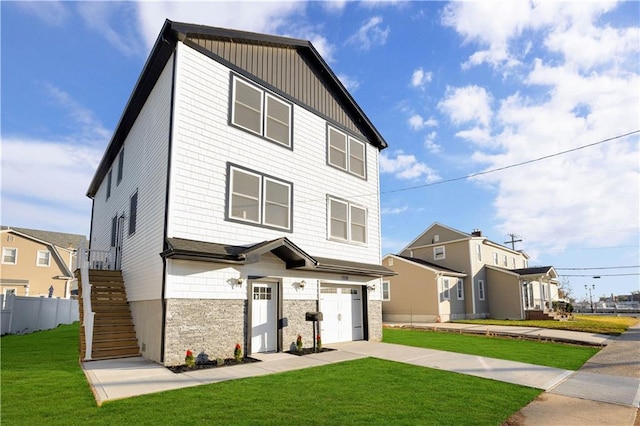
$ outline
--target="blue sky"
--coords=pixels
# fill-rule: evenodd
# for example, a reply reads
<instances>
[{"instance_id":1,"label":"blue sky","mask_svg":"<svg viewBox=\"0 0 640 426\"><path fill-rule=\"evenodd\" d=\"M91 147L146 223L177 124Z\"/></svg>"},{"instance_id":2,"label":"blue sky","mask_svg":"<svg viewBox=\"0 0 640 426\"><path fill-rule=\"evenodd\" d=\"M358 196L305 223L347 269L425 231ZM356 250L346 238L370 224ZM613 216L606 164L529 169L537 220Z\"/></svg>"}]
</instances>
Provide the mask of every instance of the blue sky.
<instances>
[{"instance_id":1,"label":"blue sky","mask_svg":"<svg viewBox=\"0 0 640 426\"><path fill-rule=\"evenodd\" d=\"M91 210L86 190L164 19L310 39L390 145L380 157L383 254L398 251L435 221L469 233L477 227L493 242L504 243L513 232L524 240L515 246L532 256L530 265L554 265L570 284L573 297L584 298L584 284L596 284L595 295L624 294L639 289L640 195L640 134L616 137L640 130L640 2L538 2L524 1L490 2L194 2L1 2L2 225L88 234ZM508 169L464 179L459 178L504 167ZM550 158L515 167L508 167L546 156ZM586 147L609 138L616 139Z\"/></svg>"}]
</instances>

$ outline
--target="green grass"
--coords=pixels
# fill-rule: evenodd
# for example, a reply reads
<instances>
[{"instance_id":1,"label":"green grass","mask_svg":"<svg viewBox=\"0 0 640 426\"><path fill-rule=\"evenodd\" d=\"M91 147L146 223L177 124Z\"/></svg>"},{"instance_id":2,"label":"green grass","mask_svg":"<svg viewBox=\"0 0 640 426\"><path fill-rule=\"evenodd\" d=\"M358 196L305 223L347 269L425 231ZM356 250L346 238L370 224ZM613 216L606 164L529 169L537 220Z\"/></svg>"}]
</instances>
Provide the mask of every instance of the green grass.
<instances>
[{"instance_id":1,"label":"green grass","mask_svg":"<svg viewBox=\"0 0 640 426\"><path fill-rule=\"evenodd\" d=\"M226 424L377 424L498 425L540 394L540 390L432 369L369 358L279 374L207 385L109 402L97 407L78 362L77 338L78 324L22 336L6 336L1 339L1 424L95 425L132 424Z\"/></svg>"},{"instance_id":2,"label":"green grass","mask_svg":"<svg viewBox=\"0 0 640 426\"><path fill-rule=\"evenodd\" d=\"M638 323L638 319L633 317L599 316L575 315L573 320L565 321L503 320L484 319L472 320L456 320L451 322L487 325L514 326L532 327L556 329L585 332L612 335L619 335L626 331L629 327Z\"/></svg>"},{"instance_id":3,"label":"green grass","mask_svg":"<svg viewBox=\"0 0 640 426\"><path fill-rule=\"evenodd\" d=\"M503 359L570 370L577 370L590 358L598 352L597 348L546 342L540 342L510 338L481 336L423 330L414 330L387 328L383 330L383 342L433 349Z\"/></svg>"}]
</instances>

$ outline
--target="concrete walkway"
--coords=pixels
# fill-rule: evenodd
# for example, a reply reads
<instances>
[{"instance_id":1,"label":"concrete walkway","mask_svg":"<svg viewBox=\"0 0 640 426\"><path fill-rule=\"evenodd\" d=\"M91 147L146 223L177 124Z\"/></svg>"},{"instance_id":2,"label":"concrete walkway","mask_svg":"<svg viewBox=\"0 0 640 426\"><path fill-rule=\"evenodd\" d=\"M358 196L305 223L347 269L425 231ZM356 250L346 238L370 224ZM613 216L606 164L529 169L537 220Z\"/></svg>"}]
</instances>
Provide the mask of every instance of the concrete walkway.
<instances>
[{"instance_id":1,"label":"concrete walkway","mask_svg":"<svg viewBox=\"0 0 640 426\"><path fill-rule=\"evenodd\" d=\"M372 357L459 373L542 389L546 392L511 418L509 425L592 425L634 425L640 398L640 327L635 327L619 338L604 337L607 346L576 372L554 368L483 357L383 343L360 341L329 345L338 350L300 357L284 353L262 354L255 356L263 362L245 364L233 367L208 369L176 374L161 366L139 357L82 363L84 370L99 405L106 401L181 388L325 365L332 363L368 357ZM582 336L582 339L600 339L596 336ZM572 335L572 340L580 337Z\"/></svg>"}]
</instances>

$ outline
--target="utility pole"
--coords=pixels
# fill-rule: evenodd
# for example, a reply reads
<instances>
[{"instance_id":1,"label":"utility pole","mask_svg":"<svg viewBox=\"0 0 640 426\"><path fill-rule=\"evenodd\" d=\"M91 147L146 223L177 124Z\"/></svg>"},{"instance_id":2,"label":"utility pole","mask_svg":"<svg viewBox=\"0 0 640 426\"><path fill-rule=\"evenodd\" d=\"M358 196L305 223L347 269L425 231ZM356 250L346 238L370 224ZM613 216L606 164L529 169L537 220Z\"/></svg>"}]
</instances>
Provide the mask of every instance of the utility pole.
<instances>
[{"instance_id":1,"label":"utility pole","mask_svg":"<svg viewBox=\"0 0 640 426\"><path fill-rule=\"evenodd\" d=\"M511 239L510 241L504 242L504 244L511 244L512 248L512 250L515 250L515 244L516 242L520 242L524 241L520 238L521 239L515 239L520 237L519 236L513 233L509 233L511 234L508 234Z\"/></svg>"}]
</instances>

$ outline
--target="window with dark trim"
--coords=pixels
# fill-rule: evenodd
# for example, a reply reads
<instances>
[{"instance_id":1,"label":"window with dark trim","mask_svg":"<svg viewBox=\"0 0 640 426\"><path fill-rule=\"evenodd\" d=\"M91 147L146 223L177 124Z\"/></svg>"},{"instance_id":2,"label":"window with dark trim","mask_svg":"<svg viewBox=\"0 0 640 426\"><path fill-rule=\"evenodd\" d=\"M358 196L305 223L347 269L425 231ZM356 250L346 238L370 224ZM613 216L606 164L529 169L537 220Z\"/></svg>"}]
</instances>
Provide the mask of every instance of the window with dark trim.
<instances>
[{"instance_id":1,"label":"window with dark trim","mask_svg":"<svg viewBox=\"0 0 640 426\"><path fill-rule=\"evenodd\" d=\"M109 199L111 195L112 177L112 169L110 169L108 173L107 182L106 197L107 201Z\"/></svg>"},{"instance_id":2,"label":"window with dark trim","mask_svg":"<svg viewBox=\"0 0 640 426\"><path fill-rule=\"evenodd\" d=\"M329 125L327 128L327 140L328 164L355 175L362 178L366 179L366 151L364 143Z\"/></svg>"},{"instance_id":3,"label":"window with dark trim","mask_svg":"<svg viewBox=\"0 0 640 426\"><path fill-rule=\"evenodd\" d=\"M485 300L485 292L484 281L482 280L478 280L478 296L479 300Z\"/></svg>"},{"instance_id":4,"label":"window with dark trim","mask_svg":"<svg viewBox=\"0 0 640 426\"><path fill-rule=\"evenodd\" d=\"M292 105L271 93L232 74L231 124L256 134L278 144L291 148L292 120Z\"/></svg>"},{"instance_id":5,"label":"window with dark trim","mask_svg":"<svg viewBox=\"0 0 640 426\"><path fill-rule=\"evenodd\" d=\"M130 203L129 226L129 231L128 235L130 236L134 234L136 230L137 214L138 194L138 190L130 197Z\"/></svg>"},{"instance_id":6,"label":"window with dark trim","mask_svg":"<svg viewBox=\"0 0 640 426\"><path fill-rule=\"evenodd\" d=\"M116 245L116 241L117 225L118 219L117 215L112 218L111 235L111 247L115 247Z\"/></svg>"},{"instance_id":7,"label":"window with dark trim","mask_svg":"<svg viewBox=\"0 0 640 426\"><path fill-rule=\"evenodd\" d=\"M228 165L227 219L277 229L290 231L292 227L292 197L293 187L292 183L233 165Z\"/></svg>"},{"instance_id":8,"label":"window with dark trim","mask_svg":"<svg viewBox=\"0 0 640 426\"><path fill-rule=\"evenodd\" d=\"M464 300L464 291L463 280L461 279L457 279L457 285L456 283L457 291L457 299L460 300Z\"/></svg>"},{"instance_id":9,"label":"window with dark trim","mask_svg":"<svg viewBox=\"0 0 640 426\"><path fill-rule=\"evenodd\" d=\"M124 147L123 147L119 155L118 163L117 182L117 186L122 180L123 176L124 156Z\"/></svg>"},{"instance_id":10,"label":"window with dark trim","mask_svg":"<svg viewBox=\"0 0 640 426\"><path fill-rule=\"evenodd\" d=\"M328 197L329 234L329 238L332 239L363 244L367 244L367 210L363 207L351 203L347 201L331 197Z\"/></svg>"}]
</instances>

